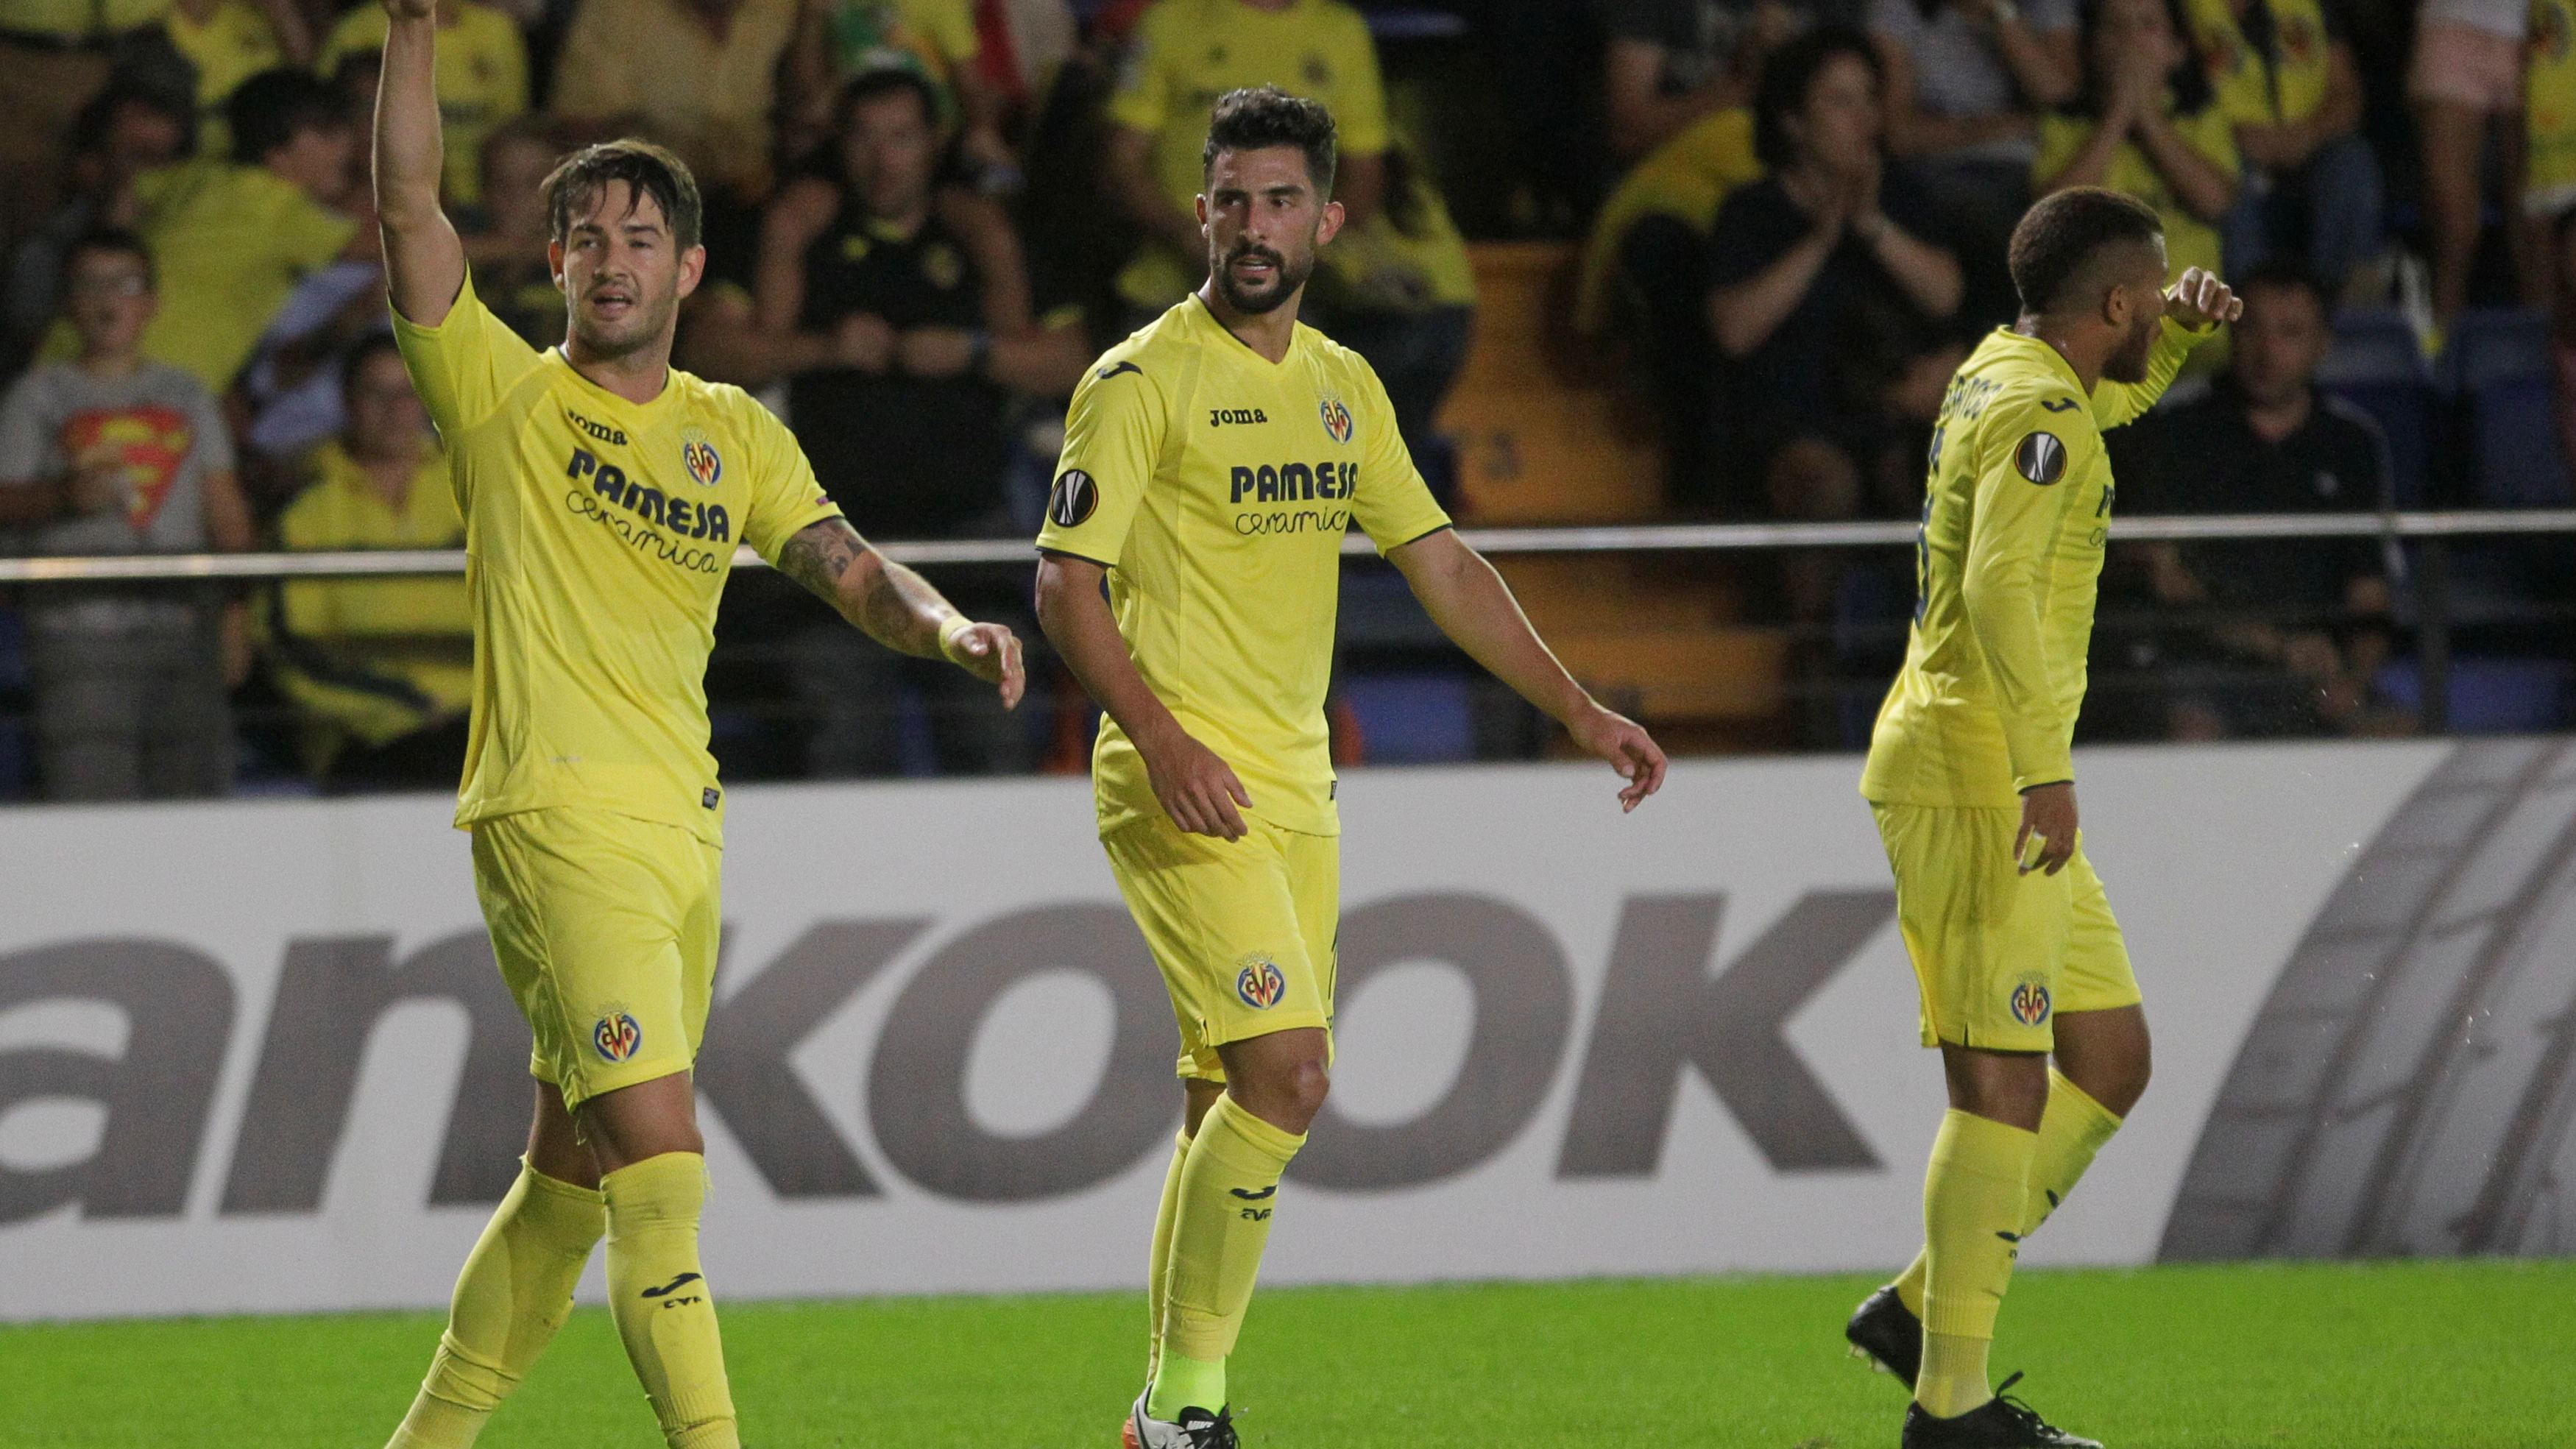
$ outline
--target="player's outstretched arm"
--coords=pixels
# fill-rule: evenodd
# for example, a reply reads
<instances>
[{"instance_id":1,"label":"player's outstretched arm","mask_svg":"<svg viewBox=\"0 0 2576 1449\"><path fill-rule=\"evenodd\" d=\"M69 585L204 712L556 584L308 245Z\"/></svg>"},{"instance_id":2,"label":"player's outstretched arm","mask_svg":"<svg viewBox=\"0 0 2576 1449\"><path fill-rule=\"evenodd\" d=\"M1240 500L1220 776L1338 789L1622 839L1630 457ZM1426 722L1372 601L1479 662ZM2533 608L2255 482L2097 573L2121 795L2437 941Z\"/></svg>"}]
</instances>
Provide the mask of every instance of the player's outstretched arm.
<instances>
[{"instance_id":1,"label":"player's outstretched arm","mask_svg":"<svg viewBox=\"0 0 2576 1449\"><path fill-rule=\"evenodd\" d=\"M1113 718L1142 756L1154 794L1174 823L1184 831L1234 840L1247 833L1240 810L1253 804L1238 776L1220 756L1185 731L1137 670L1102 592L1107 570L1096 561L1047 552L1040 561L1036 591L1040 627L1089 695Z\"/></svg>"},{"instance_id":2,"label":"player's outstretched arm","mask_svg":"<svg viewBox=\"0 0 2576 1449\"><path fill-rule=\"evenodd\" d=\"M996 687L1006 708L1017 706L1025 687L1021 642L1006 625L968 621L917 573L888 559L867 543L843 517L821 519L793 535L780 550L776 567L837 610L846 620L886 646L920 658L944 658Z\"/></svg>"},{"instance_id":3,"label":"player's outstretched arm","mask_svg":"<svg viewBox=\"0 0 2576 1449\"><path fill-rule=\"evenodd\" d=\"M1611 763L1628 782L1619 795L1624 810L1631 810L1662 786L1667 770L1667 757L1640 725L1600 705L1575 681L1538 636L1497 571L1450 530L1443 529L1389 551L1387 558L1400 570L1434 622L1476 661L1566 728L1579 746Z\"/></svg>"},{"instance_id":4,"label":"player's outstretched arm","mask_svg":"<svg viewBox=\"0 0 2576 1449\"><path fill-rule=\"evenodd\" d=\"M384 0L390 19L381 72L374 127L373 183L392 303L403 318L425 327L439 326L462 289L466 267L462 244L440 204L443 145L435 79L436 0Z\"/></svg>"}]
</instances>

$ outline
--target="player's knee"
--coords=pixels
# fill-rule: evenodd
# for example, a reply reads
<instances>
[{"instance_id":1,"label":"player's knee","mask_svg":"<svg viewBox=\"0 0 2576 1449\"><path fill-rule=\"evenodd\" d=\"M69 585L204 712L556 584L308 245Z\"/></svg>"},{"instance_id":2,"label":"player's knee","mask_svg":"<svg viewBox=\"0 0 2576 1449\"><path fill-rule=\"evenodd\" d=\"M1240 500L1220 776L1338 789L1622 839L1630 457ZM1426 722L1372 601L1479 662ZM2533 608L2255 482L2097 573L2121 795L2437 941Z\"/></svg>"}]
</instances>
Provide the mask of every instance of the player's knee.
<instances>
[{"instance_id":1,"label":"player's knee","mask_svg":"<svg viewBox=\"0 0 2576 1449\"><path fill-rule=\"evenodd\" d=\"M1272 1125L1293 1134L1305 1134L1329 1094L1330 1072L1323 1055L1316 1053L1263 1064L1259 1070L1238 1076L1234 1089L1243 1106Z\"/></svg>"}]
</instances>

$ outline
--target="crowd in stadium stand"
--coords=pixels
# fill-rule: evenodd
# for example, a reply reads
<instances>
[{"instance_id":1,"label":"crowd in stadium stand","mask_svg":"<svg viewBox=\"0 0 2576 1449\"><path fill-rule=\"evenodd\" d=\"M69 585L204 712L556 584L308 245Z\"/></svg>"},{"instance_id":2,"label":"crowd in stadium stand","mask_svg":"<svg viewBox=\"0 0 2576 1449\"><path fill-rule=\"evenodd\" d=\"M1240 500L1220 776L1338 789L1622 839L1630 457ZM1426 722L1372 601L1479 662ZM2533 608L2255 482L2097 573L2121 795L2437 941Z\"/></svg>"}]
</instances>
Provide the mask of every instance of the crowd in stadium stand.
<instances>
[{"instance_id":1,"label":"crowd in stadium stand","mask_svg":"<svg viewBox=\"0 0 2576 1449\"><path fill-rule=\"evenodd\" d=\"M1978 333L2014 315L2003 241L2033 197L2082 183L2128 190L2164 213L2171 260L2244 278L2250 313L2158 414L2114 443L2124 515L2565 504L2576 346L2576 59L2570 0L1603 0L553 0L442 0L438 80L449 202L489 305L536 345L562 340L541 181L569 147L630 132L674 146L705 188L709 278L684 313L679 365L751 389L795 427L827 488L872 538L1006 538L1032 533L1071 386L1096 349L1189 292L1204 270L1191 206L1208 103L1261 81L1326 100L1340 121L1347 230L1324 254L1304 316L1372 360L1433 486L1474 521L1442 415L1477 335L1477 241L1553 239L1579 258L1549 335L1598 365L1657 431L1664 517L1759 521L1911 518L1945 381ZM438 453L390 343L363 145L386 18L366 0L0 0L0 523L14 552L51 553L450 547L461 533ZM246 776L352 789L443 784L462 751L466 618L458 580L27 587L0 621L0 794L85 799L221 794ZM2107 570L2092 739L2403 733L2420 718L2412 558L2394 543L2128 545ZM728 599L712 690L727 769L795 776L1016 772L1080 762L1060 696L1015 716L832 625L800 598L747 575ZM1773 744L1855 745L1901 645L1912 580L1895 557L1817 549L1706 562L1743 580L1746 616L1784 629L1811 708ZM2564 646L2565 540L2457 549L2462 686L2503 726L2562 724L2567 671L2521 667ZM1033 636L1018 570L955 576L960 604Z\"/></svg>"}]
</instances>

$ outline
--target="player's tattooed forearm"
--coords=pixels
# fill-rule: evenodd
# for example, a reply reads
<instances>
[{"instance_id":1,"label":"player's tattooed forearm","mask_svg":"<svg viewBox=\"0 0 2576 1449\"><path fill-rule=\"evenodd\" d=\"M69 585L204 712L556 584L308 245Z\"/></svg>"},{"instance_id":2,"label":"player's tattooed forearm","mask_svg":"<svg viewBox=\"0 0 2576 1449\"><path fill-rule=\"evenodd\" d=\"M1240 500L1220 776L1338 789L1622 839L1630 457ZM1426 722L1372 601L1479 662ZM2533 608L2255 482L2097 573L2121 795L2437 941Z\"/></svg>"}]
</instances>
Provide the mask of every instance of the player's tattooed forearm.
<instances>
[{"instance_id":1,"label":"player's tattooed forearm","mask_svg":"<svg viewBox=\"0 0 2576 1449\"><path fill-rule=\"evenodd\" d=\"M830 518L812 524L791 537L779 554L778 567L784 574L828 602L839 604L839 580L864 551L866 545L844 519Z\"/></svg>"},{"instance_id":2,"label":"player's tattooed forearm","mask_svg":"<svg viewBox=\"0 0 2576 1449\"><path fill-rule=\"evenodd\" d=\"M906 584L910 581L916 588L927 589L899 565L888 564L869 580L860 607L858 622L863 630L879 640L891 643L905 639L917 629L924 615Z\"/></svg>"}]
</instances>

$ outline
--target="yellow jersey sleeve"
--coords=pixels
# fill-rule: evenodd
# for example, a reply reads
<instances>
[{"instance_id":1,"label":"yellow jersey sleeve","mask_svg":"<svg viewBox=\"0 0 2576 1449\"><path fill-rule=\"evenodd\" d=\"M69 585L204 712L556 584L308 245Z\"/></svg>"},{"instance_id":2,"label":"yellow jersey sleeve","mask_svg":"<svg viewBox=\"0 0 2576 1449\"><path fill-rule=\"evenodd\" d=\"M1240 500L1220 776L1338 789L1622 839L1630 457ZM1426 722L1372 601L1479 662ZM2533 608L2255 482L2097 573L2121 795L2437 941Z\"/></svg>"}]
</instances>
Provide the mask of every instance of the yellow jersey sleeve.
<instances>
[{"instance_id":1,"label":"yellow jersey sleeve","mask_svg":"<svg viewBox=\"0 0 2576 1449\"><path fill-rule=\"evenodd\" d=\"M2133 385L2104 379L2097 384L2090 400L2097 427L2104 430L2128 424L2151 409L2177 376L2195 345L2216 335L2216 328L2197 333L2169 317L2161 321L2159 337L2150 352L2147 379Z\"/></svg>"},{"instance_id":2,"label":"yellow jersey sleeve","mask_svg":"<svg viewBox=\"0 0 2576 1449\"><path fill-rule=\"evenodd\" d=\"M1068 411L1066 438L1037 545L1042 550L1067 554L1109 567L1119 565L1137 511L1160 464L1172 426L1162 384L1131 359L1113 352L1096 365L1077 390Z\"/></svg>"},{"instance_id":3,"label":"yellow jersey sleeve","mask_svg":"<svg viewBox=\"0 0 2576 1449\"><path fill-rule=\"evenodd\" d=\"M1355 8L1335 7L1329 32L1319 38L1340 81L1333 110L1339 151L1344 156L1371 157L1384 153L1391 143L1386 96L1375 47L1364 18Z\"/></svg>"},{"instance_id":4,"label":"yellow jersey sleeve","mask_svg":"<svg viewBox=\"0 0 2576 1449\"><path fill-rule=\"evenodd\" d=\"M785 543L806 527L843 512L824 491L795 438L776 417L747 396L738 393L731 399L754 471L750 513L738 536L774 567Z\"/></svg>"},{"instance_id":5,"label":"yellow jersey sleeve","mask_svg":"<svg viewBox=\"0 0 2576 1449\"><path fill-rule=\"evenodd\" d=\"M415 387L448 448L453 451L457 435L485 420L519 382L542 365L538 352L480 303L469 272L445 318L435 327L424 327L393 312L394 333Z\"/></svg>"},{"instance_id":6,"label":"yellow jersey sleeve","mask_svg":"<svg viewBox=\"0 0 2576 1449\"><path fill-rule=\"evenodd\" d=\"M1165 3L1149 8L1130 37L1117 69L1114 89L1107 108L1114 124L1151 134L1160 132L1169 114L1172 82L1168 58L1175 54L1166 34L1171 8Z\"/></svg>"},{"instance_id":7,"label":"yellow jersey sleeve","mask_svg":"<svg viewBox=\"0 0 2576 1449\"><path fill-rule=\"evenodd\" d=\"M1351 505L1351 515L1381 554L1452 525L1449 516L1437 504L1414 464L1398 428L1392 404L1375 373L1362 365L1355 422L1363 434L1363 469Z\"/></svg>"},{"instance_id":8,"label":"yellow jersey sleeve","mask_svg":"<svg viewBox=\"0 0 2576 1449\"><path fill-rule=\"evenodd\" d=\"M2003 732L2015 791L2073 779L2069 746L2072 725L2054 683L2069 663L2050 658L2047 611L2052 601L2049 565L2077 491L2057 485L2079 469L2071 450L2099 450L2098 435L2088 426L2066 427L2045 403L2071 400L2052 387L2023 387L1998 398L1978 427L1971 533L1961 573L1960 600L1982 656Z\"/></svg>"}]
</instances>

